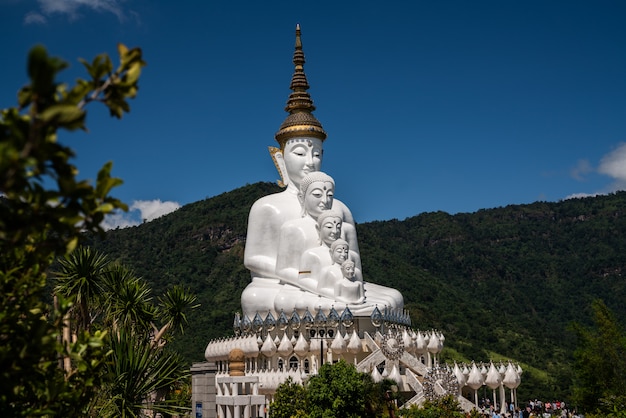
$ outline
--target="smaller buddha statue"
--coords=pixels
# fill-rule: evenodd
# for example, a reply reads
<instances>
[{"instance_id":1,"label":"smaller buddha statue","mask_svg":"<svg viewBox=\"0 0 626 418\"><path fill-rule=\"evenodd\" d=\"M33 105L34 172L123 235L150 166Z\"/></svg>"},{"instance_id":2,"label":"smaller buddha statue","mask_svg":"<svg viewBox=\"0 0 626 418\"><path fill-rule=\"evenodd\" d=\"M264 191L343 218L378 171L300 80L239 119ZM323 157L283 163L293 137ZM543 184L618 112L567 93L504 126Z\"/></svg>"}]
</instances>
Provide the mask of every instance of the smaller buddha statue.
<instances>
[{"instance_id":1,"label":"smaller buddha statue","mask_svg":"<svg viewBox=\"0 0 626 418\"><path fill-rule=\"evenodd\" d=\"M335 283L334 292L334 296L335 300L349 304L361 304L364 300L364 293L363 282L355 280L355 263L350 260L346 260L341 265L342 278Z\"/></svg>"},{"instance_id":2,"label":"smaller buddha statue","mask_svg":"<svg viewBox=\"0 0 626 418\"><path fill-rule=\"evenodd\" d=\"M329 251L331 260L331 264L323 268L319 275L317 292L321 295L327 297L332 298L337 301L352 304L360 303L364 301L364 293L362 281L355 281L355 262L349 259L350 252L348 243L342 239L337 239L331 245ZM346 269L343 268L347 262ZM349 277L346 282L347 275Z\"/></svg>"},{"instance_id":3,"label":"smaller buddha statue","mask_svg":"<svg viewBox=\"0 0 626 418\"><path fill-rule=\"evenodd\" d=\"M276 276L284 283L297 284L300 268L300 260L304 252L319 245L319 235L317 227L317 219L323 212L331 209L333 201L335 186L334 180L328 175L320 171L316 171L306 175L302 181L298 195L302 210L300 218L287 221L281 226L280 231L276 264Z\"/></svg>"},{"instance_id":4,"label":"smaller buddha statue","mask_svg":"<svg viewBox=\"0 0 626 418\"><path fill-rule=\"evenodd\" d=\"M319 245L304 252L300 260L298 282L300 286L312 291L316 291L321 274L322 268L332 265L331 246L334 242L342 237L344 228L349 229L354 228L353 225L343 223L341 213L331 209L327 211L322 212L318 217L316 225L319 237ZM355 273L357 280L362 281L361 262L359 254L349 249L349 259L355 263L356 267Z\"/></svg>"}]
</instances>

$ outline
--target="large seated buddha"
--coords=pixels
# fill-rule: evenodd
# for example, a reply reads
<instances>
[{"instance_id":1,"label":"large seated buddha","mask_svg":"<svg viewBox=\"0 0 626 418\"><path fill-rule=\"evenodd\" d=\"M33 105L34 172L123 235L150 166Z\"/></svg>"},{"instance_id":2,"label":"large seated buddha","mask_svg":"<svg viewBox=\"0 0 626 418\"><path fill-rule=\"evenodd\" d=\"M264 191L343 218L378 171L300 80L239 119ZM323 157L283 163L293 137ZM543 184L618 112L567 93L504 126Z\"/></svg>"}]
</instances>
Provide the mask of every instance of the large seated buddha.
<instances>
[{"instance_id":1,"label":"large seated buddha","mask_svg":"<svg viewBox=\"0 0 626 418\"><path fill-rule=\"evenodd\" d=\"M314 248L324 245L316 222L320 211L332 209L343 225L340 238L349 243L349 249L358 265L358 275L361 279L360 260L356 230L351 212L342 202L334 198L334 182L329 196L330 181L307 178L310 174L321 170L323 143L327 136L320 123L312 113L315 109L307 91L309 87L303 68L304 60L299 26L296 30L296 41L294 59L295 71L290 85L291 91L285 110L289 113L275 136L280 148L270 147L270 153L281 177L279 184L285 187L284 191L263 197L254 203L249 213L247 239L244 256L244 266L251 271L252 281L241 294L242 312L251 319L257 312L263 316L270 312L276 315L282 310L290 313L294 308L302 312L320 307L327 310L334 306L337 310L348 305L354 314L369 315L376 305L399 309L403 307L403 297L397 290L370 283L363 283L364 295L356 304L346 303L346 296L335 298L332 294L317 291L316 278L299 266L305 251L322 252L326 250ZM311 190L311 183L319 183ZM321 196L313 196L313 190ZM302 191L303 181L306 187Z\"/></svg>"}]
</instances>

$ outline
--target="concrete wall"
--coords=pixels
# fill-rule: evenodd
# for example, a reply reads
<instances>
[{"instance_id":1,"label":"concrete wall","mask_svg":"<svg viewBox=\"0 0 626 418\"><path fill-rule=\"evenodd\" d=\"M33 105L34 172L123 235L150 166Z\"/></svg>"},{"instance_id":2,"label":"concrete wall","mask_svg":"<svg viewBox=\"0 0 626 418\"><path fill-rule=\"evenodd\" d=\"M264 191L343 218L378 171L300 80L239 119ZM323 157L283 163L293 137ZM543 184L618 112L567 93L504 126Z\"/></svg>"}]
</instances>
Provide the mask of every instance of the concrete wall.
<instances>
[{"instance_id":1,"label":"concrete wall","mask_svg":"<svg viewBox=\"0 0 626 418\"><path fill-rule=\"evenodd\" d=\"M191 368L192 380L192 400L191 405L192 409L191 418L217 418L216 407L216 375L217 369L215 363L211 362L203 362L201 363L194 363Z\"/></svg>"}]
</instances>

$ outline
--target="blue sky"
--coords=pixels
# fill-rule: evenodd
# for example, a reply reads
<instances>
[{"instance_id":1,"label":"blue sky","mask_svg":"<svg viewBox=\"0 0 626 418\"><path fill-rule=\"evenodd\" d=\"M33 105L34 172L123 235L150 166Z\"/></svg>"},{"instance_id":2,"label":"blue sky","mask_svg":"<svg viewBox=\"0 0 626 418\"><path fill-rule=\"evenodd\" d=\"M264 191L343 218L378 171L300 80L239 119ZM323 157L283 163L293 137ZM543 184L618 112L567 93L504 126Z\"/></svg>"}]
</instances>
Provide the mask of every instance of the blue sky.
<instances>
[{"instance_id":1,"label":"blue sky","mask_svg":"<svg viewBox=\"0 0 626 418\"><path fill-rule=\"evenodd\" d=\"M0 69L0 108L15 106L17 89L26 83L25 61L28 50L39 42L72 65L61 77L69 82L85 74L78 58L90 59L104 51L115 57L116 43L142 47L147 62L132 109L121 121L111 119L103 107L91 106L88 116L89 133L64 134L60 139L77 150L81 177L94 179L99 167L108 160L114 161L114 174L125 181L113 194L134 207L130 213L109 222L123 225L258 181L275 181L278 176L267 151L284 117L291 76L295 24L300 23L311 97L317 108L315 114L327 132L323 169L336 179L336 196L349 205L357 222L407 217L436 210L455 213L544 200L549 201L626 189L626 1L466 1L280 1L42 0L38 1L0 0L0 34L3 44Z\"/></svg>"}]
</instances>

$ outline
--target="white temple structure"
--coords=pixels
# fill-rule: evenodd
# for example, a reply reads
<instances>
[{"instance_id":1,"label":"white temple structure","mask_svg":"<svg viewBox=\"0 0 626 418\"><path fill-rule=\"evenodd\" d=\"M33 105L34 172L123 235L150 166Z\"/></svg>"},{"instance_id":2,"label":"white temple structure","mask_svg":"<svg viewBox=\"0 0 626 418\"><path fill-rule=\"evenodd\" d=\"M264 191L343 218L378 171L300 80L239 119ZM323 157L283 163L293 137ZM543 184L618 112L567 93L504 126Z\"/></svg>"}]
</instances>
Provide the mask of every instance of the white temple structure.
<instances>
[{"instance_id":1,"label":"white temple structure","mask_svg":"<svg viewBox=\"0 0 626 418\"><path fill-rule=\"evenodd\" d=\"M438 360L446 339L439 330L413 328L401 294L395 289L364 281L355 225L350 209L335 197L335 183L331 176L321 171L323 144L327 136L321 124L312 113L315 109L304 70L304 54L298 25L293 62L295 67L290 86L291 92L285 110L289 113L275 136L279 146L270 148L270 154L281 176L279 183L286 190L260 199L250 209L244 263L251 274L251 281L241 295L241 313L235 314L232 337L208 342L205 353L206 362L193 365L192 407L198 417L238 417L265 416L277 387L289 377L295 382L305 382L324 363L342 359L355 365L358 370L371 374L375 382L387 378L395 381L408 400L407 405L450 394L456 395L464 409L470 410L478 404L477 391L485 385L493 390L494 403L505 405L505 387L511 391L511 402L515 403L514 392L520 382L521 369L511 364L489 365L444 365Z\"/></svg>"}]
</instances>

